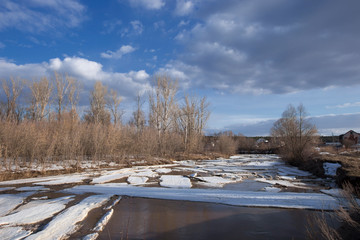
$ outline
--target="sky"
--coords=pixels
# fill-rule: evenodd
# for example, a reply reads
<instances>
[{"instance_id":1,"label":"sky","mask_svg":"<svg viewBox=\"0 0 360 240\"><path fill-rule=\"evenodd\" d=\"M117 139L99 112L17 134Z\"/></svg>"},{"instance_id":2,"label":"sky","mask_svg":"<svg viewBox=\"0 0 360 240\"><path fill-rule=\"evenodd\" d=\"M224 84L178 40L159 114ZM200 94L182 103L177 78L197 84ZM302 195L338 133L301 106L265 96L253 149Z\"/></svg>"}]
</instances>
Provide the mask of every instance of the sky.
<instances>
[{"instance_id":1,"label":"sky","mask_svg":"<svg viewBox=\"0 0 360 240\"><path fill-rule=\"evenodd\" d=\"M152 83L153 76L163 74L178 80L180 91L177 98L181 99L185 92L208 97L211 114L207 128L208 133L229 130L249 136L268 135L272 126L289 104L305 106L310 118L322 135L342 134L351 129L360 132L360 29L358 24L360 20L360 1L354 0L339 1L331 0L306 1L300 0L123 0L95 1L75 0L0 0L0 79L7 79L11 76L35 80L43 76L53 76L54 71L75 77L82 83L83 91L80 104L87 106L88 92L98 80L109 88L114 89L123 97L122 107L125 113L124 118L129 117L135 106L135 96L139 93L146 97Z\"/></svg>"}]
</instances>

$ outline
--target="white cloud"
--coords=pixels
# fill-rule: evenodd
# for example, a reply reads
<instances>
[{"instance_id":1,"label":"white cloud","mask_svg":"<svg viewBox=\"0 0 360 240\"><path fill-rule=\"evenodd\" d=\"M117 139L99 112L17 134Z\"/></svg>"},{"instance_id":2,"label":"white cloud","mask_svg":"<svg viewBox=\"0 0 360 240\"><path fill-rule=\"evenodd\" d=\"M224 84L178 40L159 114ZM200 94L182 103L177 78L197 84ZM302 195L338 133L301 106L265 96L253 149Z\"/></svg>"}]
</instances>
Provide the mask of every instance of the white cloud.
<instances>
[{"instance_id":1,"label":"white cloud","mask_svg":"<svg viewBox=\"0 0 360 240\"><path fill-rule=\"evenodd\" d=\"M148 80L150 76L145 70L131 71L127 73L123 73L110 71L105 71L100 63L83 58L77 57L66 57L63 59L57 58L51 59L47 62L30 64L19 65L0 58L0 79L6 79L10 77L18 77L26 79L30 81L44 76L53 77L54 71L74 77L82 83L84 89L87 90L92 88L95 81L102 81L107 86L118 91L120 95L132 99L138 92L143 93L150 89L150 85ZM86 95L82 102L87 102L87 95Z\"/></svg>"},{"instance_id":2,"label":"white cloud","mask_svg":"<svg viewBox=\"0 0 360 240\"><path fill-rule=\"evenodd\" d=\"M11 28L15 28L22 31L34 32L38 32L50 30L59 30L59 28L70 28L79 26L84 21L86 8L77 0L51 0L47 1L43 0L33 0L25 1L15 0L13 1L0 1L0 30Z\"/></svg>"},{"instance_id":3,"label":"white cloud","mask_svg":"<svg viewBox=\"0 0 360 240\"><path fill-rule=\"evenodd\" d=\"M194 3L192 1L186 0L177 0L176 3L176 5L175 14L180 16L184 16L189 14L193 11L194 7Z\"/></svg>"},{"instance_id":4,"label":"white cloud","mask_svg":"<svg viewBox=\"0 0 360 240\"><path fill-rule=\"evenodd\" d=\"M118 50L114 52L109 50L105 52L101 53L101 57L111 59L109 58L117 59L121 58L124 55L132 52L136 50L135 48L130 45L122 45Z\"/></svg>"},{"instance_id":5,"label":"white cloud","mask_svg":"<svg viewBox=\"0 0 360 240\"><path fill-rule=\"evenodd\" d=\"M0 48L4 48L6 45L4 43L0 42Z\"/></svg>"},{"instance_id":6,"label":"white cloud","mask_svg":"<svg viewBox=\"0 0 360 240\"><path fill-rule=\"evenodd\" d=\"M50 59L49 69L59 72L64 72L76 77L83 79L96 81L94 80L101 80L103 77L102 65L99 63L82 58L76 57L67 57L63 60L58 59L60 58Z\"/></svg>"},{"instance_id":7,"label":"white cloud","mask_svg":"<svg viewBox=\"0 0 360 240\"><path fill-rule=\"evenodd\" d=\"M139 70L141 71L130 71L129 74L130 77L139 82L143 82L147 80L148 78L149 80L150 75L145 72L147 71L143 70Z\"/></svg>"},{"instance_id":8,"label":"white cloud","mask_svg":"<svg viewBox=\"0 0 360 240\"><path fill-rule=\"evenodd\" d=\"M144 28L143 24L140 21L136 20L135 21L131 21L130 23L132 27L134 32L139 35L143 32Z\"/></svg>"},{"instance_id":9,"label":"white cloud","mask_svg":"<svg viewBox=\"0 0 360 240\"><path fill-rule=\"evenodd\" d=\"M161 9L164 5L165 7L165 1L163 0L129 0L130 4L137 7L142 7L151 10L156 10Z\"/></svg>"},{"instance_id":10,"label":"white cloud","mask_svg":"<svg viewBox=\"0 0 360 240\"><path fill-rule=\"evenodd\" d=\"M326 108L330 109L333 108L345 108L356 107L360 107L360 102L353 102L351 103L346 103L333 106L327 106Z\"/></svg>"}]
</instances>

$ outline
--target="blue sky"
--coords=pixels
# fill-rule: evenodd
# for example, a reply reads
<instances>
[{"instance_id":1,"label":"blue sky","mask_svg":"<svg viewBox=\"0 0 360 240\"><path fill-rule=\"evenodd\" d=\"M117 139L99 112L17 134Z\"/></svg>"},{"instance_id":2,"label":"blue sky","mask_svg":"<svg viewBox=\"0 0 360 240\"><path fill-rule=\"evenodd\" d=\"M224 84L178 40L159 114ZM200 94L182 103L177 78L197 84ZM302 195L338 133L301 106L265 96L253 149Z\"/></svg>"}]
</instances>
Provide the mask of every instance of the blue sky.
<instances>
[{"instance_id":1,"label":"blue sky","mask_svg":"<svg viewBox=\"0 0 360 240\"><path fill-rule=\"evenodd\" d=\"M208 125L208 131L230 130L247 135L267 135L274 121L279 118L289 103L295 105L303 103L321 134L338 134L350 129L360 131L360 49L359 42L360 2L355 0L342 1L264 0L130 0L96 1L73 0L0 0L0 78L5 79L11 76L33 80L45 75L52 76L54 71L70 74L82 82L84 91L82 104L87 105L87 92L96 81L101 81L110 88L116 89L124 99L125 118L131 115L134 105L134 97L139 92L145 96L151 85L153 74L166 74L178 80L181 91L208 97L212 113Z\"/></svg>"}]
</instances>

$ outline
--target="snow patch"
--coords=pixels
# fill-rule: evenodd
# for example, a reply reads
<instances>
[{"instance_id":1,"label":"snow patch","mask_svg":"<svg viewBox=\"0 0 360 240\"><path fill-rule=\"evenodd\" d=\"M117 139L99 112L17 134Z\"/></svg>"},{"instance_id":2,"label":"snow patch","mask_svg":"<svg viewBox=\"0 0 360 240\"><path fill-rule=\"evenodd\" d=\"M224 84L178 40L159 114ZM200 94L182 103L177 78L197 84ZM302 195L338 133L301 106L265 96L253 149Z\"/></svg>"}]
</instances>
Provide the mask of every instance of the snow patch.
<instances>
[{"instance_id":1,"label":"snow patch","mask_svg":"<svg viewBox=\"0 0 360 240\"><path fill-rule=\"evenodd\" d=\"M323 166L325 173L325 175L332 176L336 176L336 173L337 169L341 167L341 164L337 163L333 163L325 162L324 164L323 162Z\"/></svg>"}]
</instances>

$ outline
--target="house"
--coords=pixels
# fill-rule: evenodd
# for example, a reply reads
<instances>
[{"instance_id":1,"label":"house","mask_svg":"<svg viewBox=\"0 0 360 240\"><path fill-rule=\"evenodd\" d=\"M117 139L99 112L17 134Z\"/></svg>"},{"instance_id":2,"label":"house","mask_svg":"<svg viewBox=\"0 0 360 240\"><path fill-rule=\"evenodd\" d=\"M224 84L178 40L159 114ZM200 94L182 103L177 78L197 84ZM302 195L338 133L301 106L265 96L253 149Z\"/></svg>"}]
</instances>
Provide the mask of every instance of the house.
<instances>
[{"instance_id":1,"label":"house","mask_svg":"<svg viewBox=\"0 0 360 240\"><path fill-rule=\"evenodd\" d=\"M339 140L341 143L341 144L346 146L349 147L360 143L360 133L358 133L352 130L351 130L346 133L341 135L339 135Z\"/></svg>"}]
</instances>

